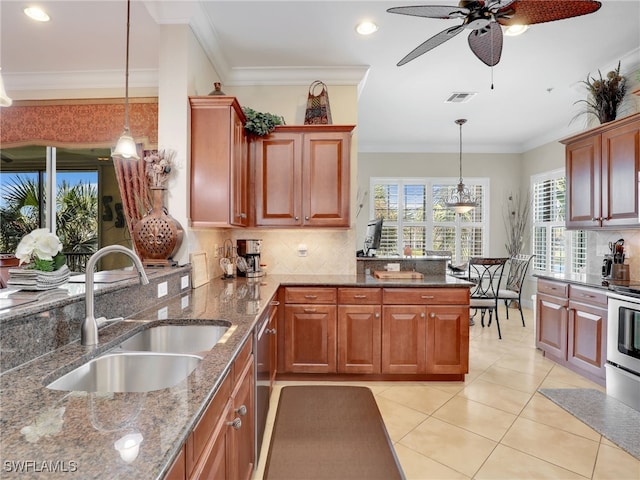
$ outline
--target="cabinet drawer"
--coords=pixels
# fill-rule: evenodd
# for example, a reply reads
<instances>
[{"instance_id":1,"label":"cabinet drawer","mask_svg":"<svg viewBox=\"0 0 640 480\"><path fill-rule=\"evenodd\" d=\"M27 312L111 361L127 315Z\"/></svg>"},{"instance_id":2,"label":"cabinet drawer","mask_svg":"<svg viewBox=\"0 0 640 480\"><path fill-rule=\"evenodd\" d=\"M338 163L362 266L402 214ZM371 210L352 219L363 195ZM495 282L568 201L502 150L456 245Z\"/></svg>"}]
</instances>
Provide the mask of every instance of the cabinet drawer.
<instances>
[{"instance_id":1,"label":"cabinet drawer","mask_svg":"<svg viewBox=\"0 0 640 480\"><path fill-rule=\"evenodd\" d=\"M607 297L605 292L603 291L591 288L574 285L569 285L569 299L598 306L607 307Z\"/></svg>"},{"instance_id":2,"label":"cabinet drawer","mask_svg":"<svg viewBox=\"0 0 640 480\"><path fill-rule=\"evenodd\" d=\"M449 304L458 305L465 305L469 303L469 289L465 288L385 288L383 291L383 300L385 305L420 305L424 304L435 305L445 305Z\"/></svg>"},{"instance_id":3,"label":"cabinet drawer","mask_svg":"<svg viewBox=\"0 0 640 480\"><path fill-rule=\"evenodd\" d=\"M253 340L251 336L241 349L234 361L232 365L231 372L232 381L234 385L242 373L246 365L250 358L252 351L252 346Z\"/></svg>"},{"instance_id":4,"label":"cabinet drawer","mask_svg":"<svg viewBox=\"0 0 640 480\"><path fill-rule=\"evenodd\" d=\"M306 304L335 304L337 300L337 293L336 288L324 288L302 287L287 287L285 291L285 303Z\"/></svg>"},{"instance_id":5,"label":"cabinet drawer","mask_svg":"<svg viewBox=\"0 0 640 480\"><path fill-rule=\"evenodd\" d=\"M186 461L187 471L191 472L202 453L220 418L224 414L224 410L231 394L231 382L230 375L227 375L196 426L188 439L186 451L187 456Z\"/></svg>"},{"instance_id":6,"label":"cabinet drawer","mask_svg":"<svg viewBox=\"0 0 640 480\"><path fill-rule=\"evenodd\" d=\"M382 298L382 289L378 288L338 288L338 303L343 305L348 304L354 305L363 304L371 305L376 304L381 304Z\"/></svg>"},{"instance_id":7,"label":"cabinet drawer","mask_svg":"<svg viewBox=\"0 0 640 480\"><path fill-rule=\"evenodd\" d=\"M549 295L560 297L568 297L568 284L564 283L541 279L538 279L537 292Z\"/></svg>"}]
</instances>

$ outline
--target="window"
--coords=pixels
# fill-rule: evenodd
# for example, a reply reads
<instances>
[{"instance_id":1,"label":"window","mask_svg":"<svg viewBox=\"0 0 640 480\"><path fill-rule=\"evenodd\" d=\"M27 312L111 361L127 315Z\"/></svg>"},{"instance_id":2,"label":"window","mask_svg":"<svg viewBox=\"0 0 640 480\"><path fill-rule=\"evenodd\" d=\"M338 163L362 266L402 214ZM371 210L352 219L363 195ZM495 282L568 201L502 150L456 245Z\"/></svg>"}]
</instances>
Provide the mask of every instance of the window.
<instances>
[{"instance_id":1,"label":"window","mask_svg":"<svg viewBox=\"0 0 640 480\"><path fill-rule=\"evenodd\" d=\"M407 245L414 256L421 256L430 250L447 250L452 252L452 262L456 264L466 262L469 257L483 255L488 245L488 216L485 211L485 207L488 203L489 183L488 179L474 179L466 183L480 205L466 214L458 215L443 205L445 201L456 188L459 179L449 178L442 179L422 178L371 178L370 191L374 192L370 214L371 218L384 218L381 246L377 254L382 256L401 255Z\"/></svg>"},{"instance_id":2,"label":"window","mask_svg":"<svg viewBox=\"0 0 640 480\"><path fill-rule=\"evenodd\" d=\"M565 229L566 180L563 169L532 176L531 181L533 196L533 230L532 234L533 242L532 248L535 255L533 262L533 269L538 272L551 273L583 273L586 266L586 236L584 231L569 231Z\"/></svg>"}]
</instances>

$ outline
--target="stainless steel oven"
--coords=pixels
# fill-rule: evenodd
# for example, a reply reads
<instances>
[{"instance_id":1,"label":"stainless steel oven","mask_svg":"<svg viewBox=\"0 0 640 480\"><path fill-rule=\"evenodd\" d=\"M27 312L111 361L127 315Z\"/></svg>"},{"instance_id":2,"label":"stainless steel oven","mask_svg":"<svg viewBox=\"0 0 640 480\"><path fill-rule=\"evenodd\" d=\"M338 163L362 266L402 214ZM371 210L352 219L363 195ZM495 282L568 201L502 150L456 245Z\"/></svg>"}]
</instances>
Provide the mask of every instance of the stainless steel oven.
<instances>
[{"instance_id":1,"label":"stainless steel oven","mask_svg":"<svg viewBox=\"0 0 640 480\"><path fill-rule=\"evenodd\" d=\"M637 410L640 410L640 291L629 289L618 289L608 293L607 361L606 367L606 382L607 394L618 399Z\"/></svg>"}]
</instances>

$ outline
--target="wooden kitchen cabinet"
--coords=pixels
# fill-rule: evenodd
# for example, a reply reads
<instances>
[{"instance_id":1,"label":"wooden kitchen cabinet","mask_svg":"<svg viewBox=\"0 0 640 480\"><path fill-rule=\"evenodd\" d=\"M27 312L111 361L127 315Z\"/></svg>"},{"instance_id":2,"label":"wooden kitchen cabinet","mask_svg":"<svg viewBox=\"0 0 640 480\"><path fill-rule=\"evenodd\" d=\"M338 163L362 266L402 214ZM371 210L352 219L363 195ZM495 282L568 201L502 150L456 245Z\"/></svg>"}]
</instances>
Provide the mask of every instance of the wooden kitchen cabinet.
<instances>
[{"instance_id":1,"label":"wooden kitchen cabinet","mask_svg":"<svg viewBox=\"0 0 640 480\"><path fill-rule=\"evenodd\" d=\"M245 116L236 98L224 96L189 97L191 120L191 153L190 198L189 209L191 227L216 227L249 226L249 156L248 143L244 128Z\"/></svg>"},{"instance_id":2,"label":"wooden kitchen cabinet","mask_svg":"<svg viewBox=\"0 0 640 480\"><path fill-rule=\"evenodd\" d=\"M306 227L348 227L350 222L350 142L353 126L315 125L299 126L279 126L270 134L252 141L253 162L255 175L255 226Z\"/></svg>"},{"instance_id":3,"label":"wooden kitchen cabinet","mask_svg":"<svg viewBox=\"0 0 640 480\"><path fill-rule=\"evenodd\" d=\"M367 374L379 374L381 370L381 314L382 290L378 288L338 288L338 321L337 344L338 359L337 368L338 373Z\"/></svg>"},{"instance_id":4,"label":"wooden kitchen cabinet","mask_svg":"<svg viewBox=\"0 0 640 480\"><path fill-rule=\"evenodd\" d=\"M252 341L248 340L243 346L202 417L185 443L186 471L188 479L208 479L215 480L228 479L249 480L253 473L255 462L255 446L254 442L255 428L254 397L254 360L252 348Z\"/></svg>"},{"instance_id":5,"label":"wooden kitchen cabinet","mask_svg":"<svg viewBox=\"0 0 640 480\"><path fill-rule=\"evenodd\" d=\"M382 343L382 373L415 373L463 374L468 372L469 312L469 289L385 288L383 292Z\"/></svg>"},{"instance_id":6,"label":"wooden kitchen cabinet","mask_svg":"<svg viewBox=\"0 0 640 480\"><path fill-rule=\"evenodd\" d=\"M544 351L546 356L558 363L579 373L603 385L605 379L607 304L606 292L591 288L538 278L538 285L536 303L536 313L537 331L536 346Z\"/></svg>"},{"instance_id":7,"label":"wooden kitchen cabinet","mask_svg":"<svg viewBox=\"0 0 640 480\"><path fill-rule=\"evenodd\" d=\"M336 304L337 296L335 288L287 287L285 293L284 322L285 326L284 339L284 371L291 373L335 373L337 358L336 352L337 308Z\"/></svg>"},{"instance_id":8,"label":"wooden kitchen cabinet","mask_svg":"<svg viewBox=\"0 0 640 480\"><path fill-rule=\"evenodd\" d=\"M580 229L588 229L604 227L637 227L640 223L639 191L640 153L640 114L636 114L606 124L561 141L566 145L566 174L567 178L566 223L567 228Z\"/></svg>"}]
</instances>

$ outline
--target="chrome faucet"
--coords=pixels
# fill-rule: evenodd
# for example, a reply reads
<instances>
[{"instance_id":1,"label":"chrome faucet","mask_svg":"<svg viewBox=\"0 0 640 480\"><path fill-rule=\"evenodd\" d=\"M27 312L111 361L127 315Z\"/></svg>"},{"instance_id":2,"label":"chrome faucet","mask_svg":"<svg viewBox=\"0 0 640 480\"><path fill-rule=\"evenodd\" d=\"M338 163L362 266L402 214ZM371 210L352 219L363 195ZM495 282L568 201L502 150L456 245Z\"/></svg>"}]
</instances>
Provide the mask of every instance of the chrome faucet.
<instances>
[{"instance_id":1,"label":"chrome faucet","mask_svg":"<svg viewBox=\"0 0 640 480\"><path fill-rule=\"evenodd\" d=\"M86 266L85 279L85 290L86 316L81 325L81 344L85 346L98 345L98 327L105 322L112 321L117 319L107 320L104 316L96 319L94 313L94 269L97 262L100 258L110 253L119 252L129 256L132 260L134 265L138 271L140 283L145 286L149 282L140 259L132 250L120 245L112 245L103 248L94 253L89 259Z\"/></svg>"}]
</instances>

